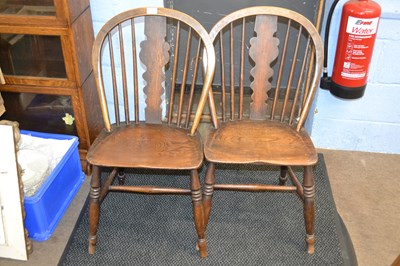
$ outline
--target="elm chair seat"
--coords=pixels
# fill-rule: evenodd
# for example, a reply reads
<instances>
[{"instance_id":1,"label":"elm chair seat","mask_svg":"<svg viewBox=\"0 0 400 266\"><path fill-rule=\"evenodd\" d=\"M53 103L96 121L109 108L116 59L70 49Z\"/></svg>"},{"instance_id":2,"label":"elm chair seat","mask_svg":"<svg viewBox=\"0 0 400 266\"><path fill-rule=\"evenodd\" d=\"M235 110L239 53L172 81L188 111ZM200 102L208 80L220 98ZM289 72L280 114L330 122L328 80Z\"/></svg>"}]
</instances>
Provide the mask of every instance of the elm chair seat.
<instances>
[{"instance_id":1,"label":"elm chair seat","mask_svg":"<svg viewBox=\"0 0 400 266\"><path fill-rule=\"evenodd\" d=\"M300 166L309 165L315 165L317 161L317 154L313 144L308 134L304 131L298 131L287 125L278 122L274 123L268 122L247 120L245 121L234 121L221 124L217 131L210 131L204 142L204 150L205 156L208 161L219 163L262 163L267 164Z\"/></svg>"},{"instance_id":2,"label":"elm chair seat","mask_svg":"<svg viewBox=\"0 0 400 266\"><path fill-rule=\"evenodd\" d=\"M87 156L88 161L95 165L102 165L108 167L170 169L198 169L201 165L203 161L203 151L202 144L199 133L194 136L190 136L186 130L179 128L175 128L164 125L150 124L136 124L123 127L116 127L112 132L102 131L93 144ZM129 152L129 156L125 153L119 152L124 150ZM107 154L113 154L112 158Z\"/></svg>"}]
</instances>

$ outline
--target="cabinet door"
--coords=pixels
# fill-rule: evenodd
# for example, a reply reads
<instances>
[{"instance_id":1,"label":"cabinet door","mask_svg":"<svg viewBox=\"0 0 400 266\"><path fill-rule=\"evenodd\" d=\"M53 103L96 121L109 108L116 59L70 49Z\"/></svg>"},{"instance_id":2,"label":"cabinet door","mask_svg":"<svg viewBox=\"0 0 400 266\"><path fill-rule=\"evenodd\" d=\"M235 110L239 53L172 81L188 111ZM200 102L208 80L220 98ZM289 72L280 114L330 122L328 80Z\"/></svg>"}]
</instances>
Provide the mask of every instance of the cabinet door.
<instances>
[{"instance_id":1,"label":"cabinet door","mask_svg":"<svg viewBox=\"0 0 400 266\"><path fill-rule=\"evenodd\" d=\"M6 79L6 84L11 85L27 85L42 86L65 87L74 87L74 72L72 68L72 61L69 42L67 37L62 35L43 35L20 33L0 33L0 66Z\"/></svg>"},{"instance_id":2,"label":"cabinet door","mask_svg":"<svg viewBox=\"0 0 400 266\"><path fill-rule=\"evenodd\" d=\"M0 64L4 75L41 77L54 78L66 78L66 72L62 50L61 40L59 36L36 35L26 34L8 34L0 33Z\"/></svg>"}]
</instances>

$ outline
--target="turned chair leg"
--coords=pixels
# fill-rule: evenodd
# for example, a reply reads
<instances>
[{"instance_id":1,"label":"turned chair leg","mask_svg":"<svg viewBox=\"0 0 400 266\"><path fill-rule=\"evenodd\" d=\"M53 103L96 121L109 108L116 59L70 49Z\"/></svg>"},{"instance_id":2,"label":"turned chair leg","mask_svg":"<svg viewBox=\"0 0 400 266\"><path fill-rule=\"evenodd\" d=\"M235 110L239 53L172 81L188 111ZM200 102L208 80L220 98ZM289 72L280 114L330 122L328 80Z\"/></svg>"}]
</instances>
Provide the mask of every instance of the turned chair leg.
<instances>
[{"instance_id":1,"label":"turned chair leg","mask_svg":"<svg viewBox=\"0 0 400 266\"><path fill-rule=\"evenodd\" d=\"M124 185L125 183L125 175L124 168L120 168L118 171L118 181L119 185Z\"/></svg>"},{"instance_id":2,"label":"turned chair leg","mask_svg":"<svg viewBox=\"0 0 400 266\"><path fill-rule=\"evenodd\" d=\"M287 180L288 180L287 174L288 168L287 166L282 166L281 165L280 170L279 185L285 185Z\"/></svg>"},{"instance_id":3,"label":"turned chair leg","mask_svg":"<svg viewBox=\"0 0 400 266\"><path fill-rule=\"evenodd\" d=\"M205 223L204 226L206 230L208 223L210 215L212 204L212 199L214 190L215 176L215 164L210 162L207 168L207 170L204 183L204 193L203 191L204 196L203 200L204 212Z\"/></svg>"},{"instance_id":4,"label":"turned chair leg","mask_svg":"<svg viewBox=\"0 0 400 266\"><path fill-rule=\"evenodd\" d=\"M197 170L191 170L191 194L193 206L193 211L196 230L198 238L197 242L196 247L199 251L201 258L205 258L208 256L207 251L204 222L204 211L202 197L201 187L198 172Z\"/></svg>"},{"instance_id":5,"label":"turned chair leg","mask_svg":"<svg viewBox=\"0 0 400 266\"><path fill-rule=\"evenodd\" d=\"M306 235L307 251L310 255L314 253L314 245L315 241L314 230L315 212L314 199L315 192L314 181L313 171L312 170L312 166L305 166L304 169L304 177L303 181L304 189L304 220L305 218Z\"/></svg>"},{"instance_id":6,"label":"turned chair leg","mask_svg":"<svg viewBox=\"0 0 400 266\"><path fill-rule=\"evenodd\" d=\"M89 245L88 250L89 254L94 254L96 250L97 236L97 232L99 220L100 210L100 194L101 180L100 178L101 174L101 170L99 166L93 166L92 171L91 185L90 192L89 215Z\"/></svg>"}]
</instances>

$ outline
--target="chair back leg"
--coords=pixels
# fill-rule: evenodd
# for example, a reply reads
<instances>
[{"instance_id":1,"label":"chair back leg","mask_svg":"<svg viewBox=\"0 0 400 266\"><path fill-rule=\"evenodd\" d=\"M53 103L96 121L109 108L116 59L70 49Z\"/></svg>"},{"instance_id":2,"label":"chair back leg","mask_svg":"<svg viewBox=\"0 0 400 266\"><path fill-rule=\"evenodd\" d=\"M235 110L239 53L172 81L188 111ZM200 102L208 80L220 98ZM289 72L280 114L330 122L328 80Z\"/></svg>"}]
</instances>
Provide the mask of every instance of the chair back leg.
<instances>
[{"instance_id":1,"label":"chair back leg","mask_svg":"<svg viewBox=\"0 0 400 266\"><path fill-rule=\"evenodd\" d=\"M285 185L288 178L287 175L288 167L286 166L282 166L281 165L280 170L279 185Z\"/></svg>"}]
</instances>

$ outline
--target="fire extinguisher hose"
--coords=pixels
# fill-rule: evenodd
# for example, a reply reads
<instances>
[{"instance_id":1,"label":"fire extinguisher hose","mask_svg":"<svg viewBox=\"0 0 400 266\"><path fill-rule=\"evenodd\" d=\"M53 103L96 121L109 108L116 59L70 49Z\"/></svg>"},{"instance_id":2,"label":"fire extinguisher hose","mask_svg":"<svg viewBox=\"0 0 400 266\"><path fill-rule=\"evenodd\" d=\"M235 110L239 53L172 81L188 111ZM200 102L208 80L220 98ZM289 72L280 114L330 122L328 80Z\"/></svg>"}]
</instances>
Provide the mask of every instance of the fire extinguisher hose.
<instances>
[{"instance_id":1,"label":"fire extinguisher hose","mask_svg":"<svg viewBox=\"0 0 400 266\"><path fill-rule=\"evenodd\" d=\"M328 63L328 51L330 27L331 22L333 14L334 11L339 1L340 0L334 0L331 6L327 17L327 21L325 26L324 45L324 53L323 72L323 76L321 79L320 86L322 89L326 89L329 90L331 86L331 79L328 75L328 71L327 67Z\"/></svg>"}]
</instances>

